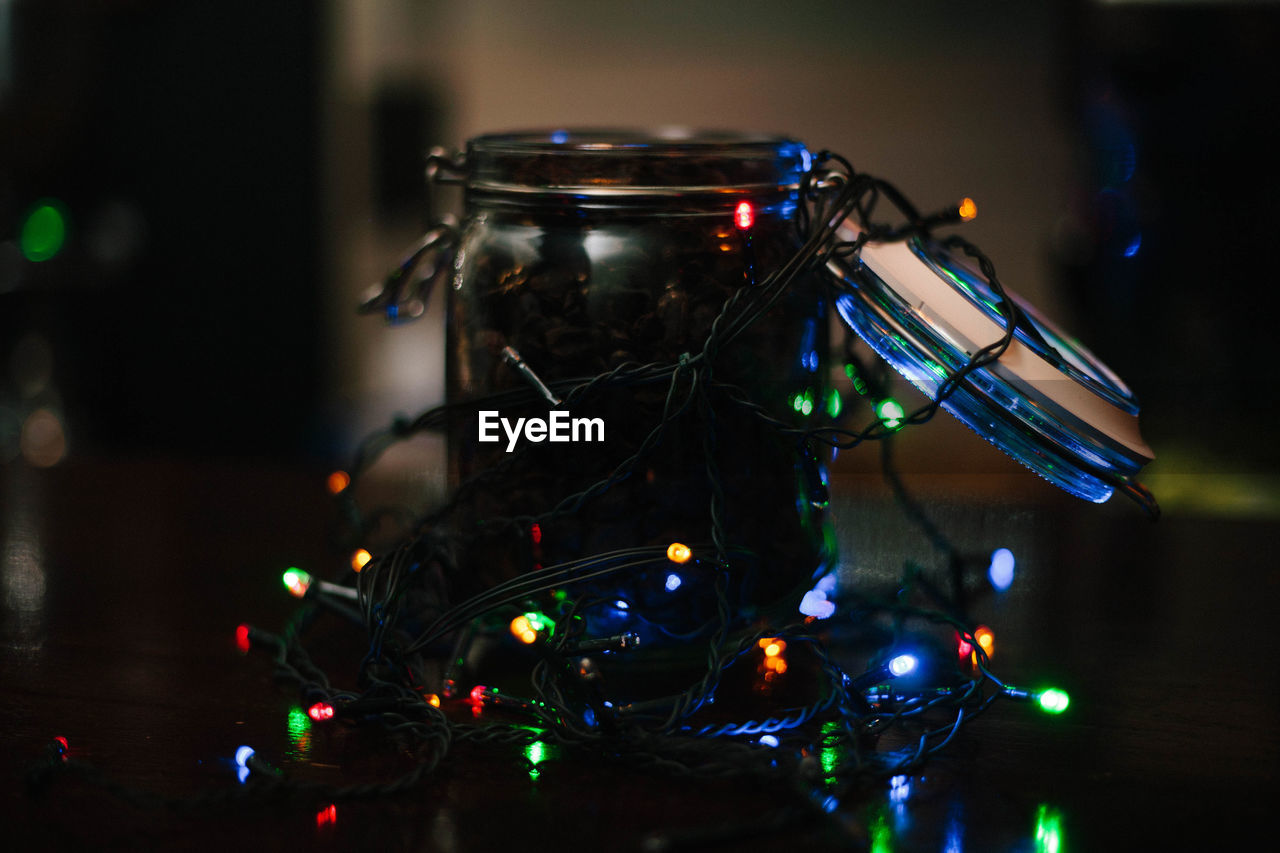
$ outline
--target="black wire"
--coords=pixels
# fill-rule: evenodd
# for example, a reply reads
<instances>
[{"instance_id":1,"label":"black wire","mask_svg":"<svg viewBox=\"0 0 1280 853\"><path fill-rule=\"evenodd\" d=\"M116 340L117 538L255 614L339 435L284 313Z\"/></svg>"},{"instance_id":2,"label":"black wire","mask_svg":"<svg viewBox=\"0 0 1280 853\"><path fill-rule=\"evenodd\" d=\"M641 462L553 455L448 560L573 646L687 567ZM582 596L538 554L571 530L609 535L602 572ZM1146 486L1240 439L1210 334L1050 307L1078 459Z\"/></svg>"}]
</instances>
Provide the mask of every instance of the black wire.
<instances>
[{"instance_id":1,"label":"black wire","mask_svg":"<svg viewBox=\"0 0 1280 853\"><path fill-rule=\"evenodd\" d=\"M357 606L343 609L365 627L368 646L358 672L360 690L336 690L307 654L301 636L317 615L314 606L304 609L279 637L255 630L252 644L271 653L276 676L310 701L328 701L342 720L376 727L415 746L419 759L411 770L384 782L336 787L254 772L250 784L191 798L160 796L123 786L79 761L53 754L31 774L33 790L60 775L77 776L138 807L204 808L221 803L359 799L391 796L417 785L436 768L454 740L524 745L542 739L633 767L706 777L754 776L792 779L796 799L761 825L782 824L814 810L813 792L825 785L838 792L917 768L953 740L960 728L1005 693L960 612L923 609L902 600L847 599L869 626L880 616L893 621L895 642L915 621L951 628L975 647L975 673L937 695L870 702L833 658L816 626L752 624L729 601L730 572L746 554L729 536L725 522L729 501L717 453L717 430L728 428L723 407L744 411L780 436L842 448L888 437L899 428L926 423L971 374L993 363L1007 350L1019 328L1035 330L1002 288L990 259L961 237L942 241L975 259L995 295L1006 326L1000 339L978 350L942 382L935 397L892 428L881 419L860 430L797 427L714 374L720 355L785 297L798 277L834 258L855 258L869 240L924 238L941 216L926 217L890 183L856 172L845 158L820 151L816 169L803 177L795 218L800 249L756 285L739 288L723 303L700 350L687 353L674 363L622 364L600 375L550 383L567 405L583 403L607 390L667 383L664 405L643 441L595 482L536 513L484 521L484 533L529 527L572 515L632 475L658 448L677 421L695 416L700 426L703 472L709 491L709 546L700 550L704 566L714 572L715 617L689 636L707 637L703 676L681 693L647 702L637 712L611 711L579 676L567 655L582 635L577 615L601 602L583 594L562 607L560 636L540 644L531 676L532 697L525 705L537 728L496 723L481 726L450 721L415 686L441 640L469 636L483 618L554 589L585 588L585 582L663 563L666 550L653 546L626 548L576 559L503 581L450 606L447 591L459 574L455 513L474 492L500 484L505 473L525 461L521 451L469 477L444 504L422 517L396 510L360 511L353 486L389 447L419 432L447 427L453 418L485 407L520 406L536 401L535 391L523 387L438 406L372 435L359 445L340 503L357 537L389 513L412 519L412 535L398 547L375 557L356 578ZM763 637L782 637L811 649L820 675L812 702L761 718L715 723L698 718L716 696L725 673L748 658ZM794 731L812 744L820 724L836 724L841 760L826 782L790 753L737 739L770 731ZM940 551L955 555L950 542L907 493L892 466L888 441L883 444L883 470L902 507ZM916 726L915 747L887 752L875 748L882 733ZM872 219L881 200L893 205L902 225ZM839 240L838 229L851 217L861 224L855 240ZM382 306L401 299L399 278L384 292ZM406 278L428 249L422 247L399 270ZM586 707L597 716L595 725L584 720ZM466 653L455 647L448 661ZM670 835L666 844L688 843Z\"/></svg>"}]
</instances>

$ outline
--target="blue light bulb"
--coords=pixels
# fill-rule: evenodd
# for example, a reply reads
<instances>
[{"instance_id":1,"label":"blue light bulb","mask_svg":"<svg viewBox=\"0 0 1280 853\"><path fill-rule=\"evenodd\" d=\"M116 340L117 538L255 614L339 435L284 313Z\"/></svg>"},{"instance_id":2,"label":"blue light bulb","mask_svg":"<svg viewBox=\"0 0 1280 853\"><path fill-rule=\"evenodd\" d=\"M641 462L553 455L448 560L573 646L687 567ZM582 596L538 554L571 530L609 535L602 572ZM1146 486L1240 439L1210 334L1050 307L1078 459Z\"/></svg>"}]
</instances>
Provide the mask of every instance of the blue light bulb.
<instances>
[{"instance_id":1,"label":"blue light bulb","mask_svg":"<svg viewBox=\"0 0 1280 853\"><path fill-rule=\"evenodd\" d=\"M988 574L989 579L993 587L999 591L1007 590L1013 581L1015 566L1015 559L1013 553L1008 548L1000 548L992 553Z\"/></svg>"},{"instance_id":2,"label":"blue light bulb","mask_svg":"<svg viewBox=\"0 0 1280 853\"><path fill-rule=\"evenodd\" d=\"M896 677L902 677L914 672L918 665L918 660L914 655L908 654L901 654L889 660L888 667L889 673Z\"/></svg>"}]
</instances>

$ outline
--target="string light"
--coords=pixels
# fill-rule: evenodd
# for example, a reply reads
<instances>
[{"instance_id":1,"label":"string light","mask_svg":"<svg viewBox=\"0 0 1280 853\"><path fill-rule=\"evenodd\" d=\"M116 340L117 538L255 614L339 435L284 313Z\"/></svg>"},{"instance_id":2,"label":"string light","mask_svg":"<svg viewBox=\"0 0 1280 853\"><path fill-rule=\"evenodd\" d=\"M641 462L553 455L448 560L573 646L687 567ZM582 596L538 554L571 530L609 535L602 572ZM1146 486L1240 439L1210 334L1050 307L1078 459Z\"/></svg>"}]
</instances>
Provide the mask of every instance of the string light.
<instances>
[{"instance_id":1,"label":"string light","mask_svg":"<svg viewBox=\"0 0 1280 853\"><path fill-rule=\"evenodd\" d=\"M828 618L834 614L836 608L834 602L828 600L824 591L815 588L808 591L803 596L798 608L799 612L809 617L821 620Z\"/></svg>"},{"instance_id":2,"label":"string light","mask_svg":"<svg viewBox=\"0 0 1280 853\"><path fill-rule=\"evenodd\" d=\"M344 491L350 485L351 479L347 472L340 470L336 470L329 475L327 481L327 486L330 493L336 495Z\"/></svg>"},{"instance_id":3,"label":"string light","mask_svg":"<svg viewBox=\"0 0 1280 853\"><path fill-rule=\"evenodd\" d=\"M39 262L50 260L60 252L65 242L67 230L67 217L61 203L52 199L46 199L37 204L28 214L21 227L19 243L22 254L28 261Z\"/></svg>"},{"instance_id":4,"label":"string light","mask_svg":"<svg viewBox=\"0 0 1280 853\"><path fill-rule=\"evenodd\" d=\"M1037 700L1041 708L1047 713L1055 715L1063 713L1070 704L1069 695L1063 690L1056 688L1050 688L1039 693Z\"/></svg>"},{"instance_id":5,"label":"string light","mask_svg":"<svg viewBox=\"0 0 1280 853\"><path fill-rule=\"evenodd\" d=\"M250 626L246 624L240 624L236 629L235 633L236 645L239 651L243 653L248 653L251 649Z\"/></svg>"},{"instance_id":6,"label":"string light","mask_svg":"<svg viewBox=\"0 0 1280 853\"><path fill-rule=\"evenodd\" d=\"M282 577L283 583L290 593L296 597L301 598L305 596L310 588L312 581L311 576L306 572L295 567L291 567L285 571Z\"/></svg>"},{"instance_id":7,"label":"string light","mask_svg":"<svg viewBox=\"0 0 1280 853\"><path fill-rule=\"evenodd\" d=\"M973 636L977 643L983 650L988 658L994 657L994 634L992 630L984 625L980 625L975 630Z\"/></svg>"},{"instance_id":8,"label":"string light","mask_svg":"<svg viewBox=\"0 0 1280 853\"><path fill-rule=\"evenodd\" d=\"M335 714L335 708L327 702L319 702L314 704L308 709L307 713L310 719L318 722L328 720L333 718Z\"/></svg>"},{"instance_id":9,"label":"string light","mask_svg":"<svg viewBox=\"0 0 1280 853\"><path fill-rule=\"evenodd\" d=\"M901 426L902 420L905 416L905 410L897 401L890 397L880 400L875 407L875 414L888 429L893 430Z\"/></svg>"},{"instance_id":10,"label":"string light","mask_svg":"<svg viewBox=\"0 0 1280 853\"><path fill-rule=\"evenodd\" d=\"M971 198L965 197L960 204L957 211L959 216L962 221L970 221L977 217L977 207L975 202Z\"/></svg>"},{"instance_id":11,"label":"string light","mask_svg":"<svg viewBox=\"0 0 1280 853\"><path fill-rule=\"evenodd\" d=\"M354 551L351 561L351 566L354 572L359 573L372 559L372 555L368 550L361 548Z\"/></svg>"},{"instance_id":12,"label":"string light","mask_svg":"<svg viewBox=\"0 0 1280 853\"><path fill-rule=\"evenodd\" d=\"M599 672L582 653L633 647L640 638L634 631L610 637L593 636L609 630L592 631L603 625L618 626L623 616L615 611L630 611L626 622L668 648L674 643L713 636L714 623L681 625L678 631L649 618L661 608L682 609L691 614L711 614L705 596L710 584L685 584L693 575L683 576L661 563L662 545L638 547L578 558L542 569L540 545L545 532L555 529L557 538L571 552L583 535L571 527L560 528L558 517L575 513L584 500L609 490L612 480L586 489L561 505L574 508L537 515L542 524L532 522L532 516L513 513L512 531L526 530L533 547L514 552L522 563L499 567L505 579L480 590L472 598L449 601L431 599L433 578L440 575L440 567L463 566L449 546L449 550L438 544L457 532L443 514L421 527L410 546L385 553L359 582L366 595L359 608L346 608L367 618L373 639L368 660L379 668L360 675L390 677L395 687L397 675L383 676L397 668L406 670L414 685L439 662L445 671L446 682L474 682L467 663L478 659L471 635L486 643L503 633L504 620L514 612L513 608L542 608L550 615L569 620L560 642L539 645L539 655L524 655L525 659L536 658L535 698L526 700L499 694L498 690L476 684L467 695L475 713L488 704L537 712L538 721L555 729L556 741L571 742L581 737L583 724L601 727L592 738L611 736L604 709L612 716L630 713L636 725L656 739L669 732L658 727L657 720L668 720L671 732L699 726L694 712L716 700L717 677L732 663L733 654L712 655L705 675L683 693L648 701L634 700L628 707L615 709L602 691ZM869 719L868 697L860 694L880 682L905 679L903 682L874 688L877 703L902 707L874 712L885 720L926 719L918 712L926 707L933 715L947 709L958 715L948 724L923 723L922 749L945 746L957 727L967 720L963 709L977 707L978 699L991 699L991 689L1004 686L984 672L973 672L970 681L945 687L916 687L910 676L918 672L922 661L915 654L876 655L877 665L851 682L836 667L814 667L814 676L825 681L814 695L820 696L798 712L799 722L781 718L734 723L733 737L754 737L761 746L778 747L779 737L771 732L794 726L821 723L823 732L822 763L830 781L844 784L873 764L882 772L884 764L841 761L842 750L849 748L845 737ZM847 447L867 438L881 438L886 431L921 422L916 412L909 416L895 399L880 398L874 407L877 420L861 435L828 427L824 418L822 428L798 429L799 418L778 419L779 435L794 436L812 451L818 442L835 433L849 440ZM826 634L808 633L804 628L787 628L786 638L755 636L762 654L757 660L764 680L775 679L787 670L787 641L802 643L826 660L823 644ZM674 376L669 392L679 412L691 410L690 403L705 407L712 398L699 383L712 374L703 373L698 354L671 368L667 375ZM786 400L795 413L839 417L843 402L838 392L828 390L824 380ZM739 563L737 550L742 545L713 521L710 539L719 553L712 564L709 551L704 567L718 581L727 576L729 585L742 583L732 572L722 570ZM810 620L829 617L835 612L835 572L829 573L801 598L800 611ZM524 645L549 636L555 621L537 609L514 616L504 625ZM736 336L753 318L747 311L777 299L785 286L768 277L760 279L758 304L737 302L740 314L727 313L721 325ZM286 571L285 585L298 597L339 589L359 601L354 590L310 577L299 568ZM407 716L405 703L393 703L383 694L375 699L367 692L359 699L342 698L346 701L395 704L395 710L358 715L362 722L377 720L399 732ZM733 631L758 630L769 611L734 612L733 598L720 592L719 612L727 613ZM624 370L600 379L603 386L652 382L663 376L649 367L649 374ZM441 725L440 715L417 706L420 716L406 729L433 739ZM1060 713L1067 705L1066 693L1047 690L1025 698L1034 698L1049 713ZM532 778L537 779L536 765L546 758L547 745L542 740L518 742L526 744ZM669 542L665 554L669 562L681 566L693 559L692 549L680 542ZM822 366L817 346L807 342L801 348L801 364L806 372ZM919 611L895 603L873 605L903 622L919 616ZM743 230L753 228L755 211L747 201L737 205L734 224ZM802 235L833 219L836 208L815 206L822 215L801 228ZM909 779L897 773L891 779L891 797L899 801L909 791ZM330 475L330 488L336 495L350 488L352 480L344 471ZM413 429L435 427L448 423L447 414L426 415L414 422ZM999 550L992 557L992 569L988 569L994 587L1000 588L1004 562ZM327 718L337 713L329 703L315 703L307 713L313 719ZM994 647L990 629L978 628L974 642L988 650ZM314 673L302 667L296 673L306 691L315 691ZM745 400L759 408L759 417L771 424L769 413L780 406ZM440 697L413 686L414 695L439 708ZM457 642L447 659L431 660L442 643ZM964 615L953 610L939 615L954 625L968 623ZM575 389L551 383L566 401L576 401ZM357 560L364 548L353 553L352 570L359 572L372 558ZM613 584L608 575L616 566L632 574ZM957 209L961 216L976 213L972 200L966 199ZM639 465L617 469L617 477L624 478L643 470ZM679 597L652 595L659 584L669 592L684 590ZM728 222L720 224L719 239L729 239ZM418 631L406 642L392 631ZM658 462L638 464L648 466L649 473L664 471ZM810 689L809 671L795 689ZM840 210L855 210L857 195L849 195L849 206ZM840 722L831 719L836 714L831 703L840 702ZM400 425L393 437L401 438L408 432ZM729 586L729 595L739 596L740 589ZM690 388L687 402L677 396ZM377 454L362 455L364 465ZM749 642L736 657L752 650ZM882 197L896 204L888 191ZM739 242L750 244L750 234ZM850 372L855 383L862 378ZM830 796L831 808L839 803ZM373 525L361 529L362 537ZM285 672L293 665L285 660ZM734 507L725 507L731 515Z\"/></svg>"},{"instance_id":13,"label":"string light","mask_svg":"<svg viewBox=\"0 0 1280 853\"><path fill-rule=\"evenodd\" d=\"M339 597L353 601L357 601L359 597L357 590L344 586L313 578L309 573L296 567L291 567L282 574L282 581L291 594L299 598L305 597L313 588L325 594Z\"/></svg>"},{"instance_id":14,"label":"string light","mask_svg":"<svg viewBox=\"0 0 1280 853\"><path fill-rule=\"evenodd\" d=\"M553 634L555 629L556 622L541 611L530 611L523 614L529 625L532 630L542 633Z\"/></svg>"},{"instance_id":15,"label":"string light","mask_svg":"<svg viewBox=\"0 0 1280 853\"><path fill-rule=\"evenodd\" d=\"M1011 585L1013 580L1015 568L1015 559L1013 553L1007 548L999 548L992 553L991 560L988 570L988 577L993 587L999 591L1006 591Z\"/></svg>"},{"instance_id":16,"label":"string light","mask_svg":"<svg viewBox=\"0 0 1280 853\"><path fill-rule=\"evenodd\" d=\"M580 655L603 651L619 651L637 647L641 642L640 636L634 632L626 632L613 636L583 641L573 646L571 653L575 655Z\"/></svg>"},{"instance_id":17,"label":"string light","mask_svg":"<svg viewBox=\"0 0 1280 853\"><path fill-rule=\"evenodd\" d=\"M251 770L279 775L279 772L262 762L252 747L238 747L236 751L236 777L242 785L247 781Z\"/></svg>"},{"instance_id":18,"label":"string light","mask_svg":"<svg viewBox=\"0 0 1280 853\"><path fill-rule=\"evenodd\" d=\"M538 633L532 626L528 617L524 615L520 615L511 620L509 627L510 631L517 639L526 644L533 644L538 638Z\"/></svg>"},{"instance_id":19,"label":"string light","mask_svg":"<svg viewBox=\"0 0 1280 853\"><path fill-rule=\"evenodd\" d=\"M629 725L644 737L633 739L662 746L661 738L675 731L681 736L701 723L695 712L716 700L717 679L734 661L753 651L750 639L736 654L719 654L716 647L732 645L720 641L732 631L784 631L781 627L766 627L767 610L733 612L730 597L717 588L723 634L714 634L716 621L689 627L698 629L669 639L652 632L670 652L672 642L715 636L704 676L682 693L616 708L602 692L599 670L581 652L635 647L640 638L636 632L582 639L582 629L618 618L607 605L612 601L616 609L633 610L638 623L649 623L647 608L686 606L685 599L693 599L692 590L674 599L662 597L660 605L651 604L649 596L634 591L641 579L654 585L662 578L668 592L680 587L684 580L660 561L664 551L660 544L619 550L548 567L544 572L534 572L544 528L535 523L529 525L533 561L511 567L513 576L463 601L429 600L430 585L444 563L455 567L453 547L437 544L450 538L418 535L406 547L389 553L359 581L366 596L359 608L345 608L358 616L366 616L372 640L360 680L375 685L358 696L342 695L341 708L363 724L377 721L398 738L421 738L416 746L447 744L451 735L476 733L480 727L456 727L456 723L405 698L421 696L425 703L439 709L440 697L416 685L423 672L433 672L442 663L446 696L457 697L457 679L465 679L473 633L488 641L501 634L503 620L516 607L544 607L551 614L567 621L562 643L547 643L538 649L538 664L533 681L537 697L527 700L503 695L496 689L476 684L467 695L476 716L486 704L533 713L538 723L554 728L556 742L583 742L582 724L599 730L588 733L593 747L616 730L603 724L631 710ZM907 652L873 659L881 662L856 679L849 680L825 654L826 634L788 627L786 637L818 656L824 665L813 667L813 679L819 683L809 704L784 717L732 722L730 726L696 733L701 737L727 736L758 739L759 745L778 748L780 741L773 731L804 726L809 737L820 724L822 735L816 747L826 783L847 791L867 769L890 776L890 798L900 802L910 791L910 778L892 771L918 767L921 760L950 741L970 710L1000 694L991 694L993 684L1009 698L1037 702L1046 713L1062 713L1070 703L1066 693L1053 687L1034 694L1007 687L983 671L945 687L916 687L908 677L922 668L920 658ZM328 683L308 660L292 625L282 641L261 633L262 643L286 652L275 661L278 674L300 686L308 701L316 694L332 695L318 686ZM885 731L902 720L912 720L912 740L919 736L920 749L904 763L893 750L882 751L864 763L861 749L875 750L878 733L869 733L872 720ZM529 740L529 726L505 728L498 722L492 729L495 741L527 744L525 754L531 765L531 778L537 779L537 765L546 760L553 746L541 740ZM293 566L283 575L286 588L299 597L324 593L360 600L355 590L316 579ZM787 638L754 635L761 652L759 670L765 681L774 681L787 670ZM804 595L800 608L811 619L828 617L834 612L835 572L828 573ZM541 611L531 610L510 620L507 627L525 644L552 633L556 621ZM909 601L868 604L867 624L894 619L896 625L925 615ZM896 402L886 397L875 407L879 422L858 438L880 437L884 429L918 422L915 413L910 419ZM304 715L300 707L289 715L290 730L310 725L305 720L332 719L338 712L329 702L315 702ZM696 355L673 370L672 393L693 385L710 374L688 374L685 370L698 370ZM714 566L708 558L706 569L724 570L737 560L738 542L721 543L712 535L718 555ZM809 389L791 399L795 411L808 414L823 403L823 389ZM400 791L434 767L435 753L429 763L415 768L413 776L399 778L381 788L388 793ZM240 781L247 779L255 751L246 745L235 752ZM810 443L828 432L796 430L793 417L775 424L789 436L797 434ZM693 558L690 547L674 541L665 551L669 561L681 565ZM872 827L873 850L888 844L888 831L881 815ZM952 611L928 614L932 623L967 624L963 614ZM330 490L340 494L350 488L351 478L343 471L330 476ZM987 649L994 648L991 632L980 625L974 641ZM820 365L815 351L806 344L802 364L810 371ZM337 807L332 804L317 814L317 825L335 820ZM850 736L858 738L856 760L842 761ZM955 716L941 724L927 722L922 710L938 716L950 710ZM704 767L722 769L731 752L710 757ZM652 380L653 375L617 373L617 381ZM622 584L610 587L609 572L631 571ZM403 642L401 632L426 621L419 635ZM436 650L456 636L457 643L446 659ZM237 627L237 644L250 638L249 626ZM833 794L820 802L830 811L840 806ZM698 613L705 600L689 602L689 612ZM619 749L636 748L631 739L620 739ZM738 750L758 761L762 750ZM457 533L442 522L434 533ZM704 769L691 758L687 770ZM875 686L888 678L908 681ZM781 294L781 289L764 294L771 299ZM767 278L760 283L762 292L771 286ZM812 687L806 671L803 688ZM761 406L761 416L769 424L767 411ZM370 794L378 794L378 786L368 787ZM630 600L613 597L621 594L635 597ZM690 402L705 403L704 399L690 397ZM724 533L712 524L712 534ZM590 621L603 611L602 621ZM733 328L736 316L727 315ZM895 631L894 638L909 636ZM788 737L798 743L799 735Z\"/></svg>"},{"instance_id":20,"label":"string light","mask_svg":"<svg viewBox=\"0 0 1280 853\"><path fill-rule=\"evenodd\" d=\"M835 419L839 417L842 411L843 405L842 399L839 390L832 388L829 393L827 411L830 418Z\"/></svg>"},{"instance_id":21,"label":"string light","mask_svg":"<svg viewBox=\"0 0 1280 853\"><path fill-rule=\"evenodd\" d=\"M336 804L332 803L316 813L316 824L318 828L336 823L337 817L337 809Z\"/></svg>"},{"instance_id":22,"label":"string light","mask_svg":"<svg viewBox=\"0 0 1280 853\"><path fill-rule=\"evenodd\" d=\"M685 564L692 558L692 551L688 546L678 542L672 542L667 549L667 558L672 562L679 564Z\"/></svg>"},{"instance_id":23,"label":"string light","mask_svg":"<svg viewBox=\"0 0 1280 853\"><path fill-rule=\"evenodd\" d=\"M769 683L788 671L788 665L784 655L787 644L782 638L774 637L767 637L759 639L757 643L763 654L762 659L757 668L757 673L761 679L756 685L757 692L768 692L770 688Z\"/></svg>"},{"instance_id":24,"label":"string light","mask_svg":"<svg viewBox=\"0 0 1280 853\"><path fill-rule=\"evenodd\" d=\"M916 670L918 666L918 658L911 654L899 654L891 659L887 665L889 674L896 678L900 678L910 674Z\"/></svg>"}]
</instances>

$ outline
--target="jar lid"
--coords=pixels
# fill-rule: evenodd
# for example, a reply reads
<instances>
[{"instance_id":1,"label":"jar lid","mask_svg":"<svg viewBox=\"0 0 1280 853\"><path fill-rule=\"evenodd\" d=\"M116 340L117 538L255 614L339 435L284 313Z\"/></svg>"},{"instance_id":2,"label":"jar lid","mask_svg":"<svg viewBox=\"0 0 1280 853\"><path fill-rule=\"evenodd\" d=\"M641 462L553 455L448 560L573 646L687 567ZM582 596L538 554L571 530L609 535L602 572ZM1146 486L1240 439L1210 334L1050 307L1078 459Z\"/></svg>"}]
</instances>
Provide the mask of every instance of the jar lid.
<instances>
[{"instance_id":1,"label":"jar lid","mask_svg":"<svg viewBox=\"0 0 1280 853\"><path fill-rule=\"evenodd\" d=\"M1018 327L1009 348L992 364L975 370L941 403L943 408L995 446L1052 483L1077 496L1101 503L1119 487L1154 514L1155 500L1132 478L1155 456L1139 434L1137 399L1123 381L1094 355L1014 293L1008 293L1025 315L1029 329ZM866 244L856 258L831 258L828 268L842 284L835 302L838 314L866 343L923 393L934 399L942 383L977 352L1005 336L1006 321L999 309L999 299L982 273L938 243L917 238L907 241ZM860 232L848 221L842 225L837 239L854 241Z\"/></svg>"},{"instance_id":2,"label":"jar lid","mask_svg":"<svg viewBox=\"0 0 1280 853\"><path fill-rule=\"evenodd\" d=\"M810 154L802 143L783 137L712 131L556 130L481 135L468 141L465 162L467 196L514 204L555 198L602 204L626 204L639 201L681 200L733 204L738 197L794 196L811 164Z\"/></svg>"}]
</instances>

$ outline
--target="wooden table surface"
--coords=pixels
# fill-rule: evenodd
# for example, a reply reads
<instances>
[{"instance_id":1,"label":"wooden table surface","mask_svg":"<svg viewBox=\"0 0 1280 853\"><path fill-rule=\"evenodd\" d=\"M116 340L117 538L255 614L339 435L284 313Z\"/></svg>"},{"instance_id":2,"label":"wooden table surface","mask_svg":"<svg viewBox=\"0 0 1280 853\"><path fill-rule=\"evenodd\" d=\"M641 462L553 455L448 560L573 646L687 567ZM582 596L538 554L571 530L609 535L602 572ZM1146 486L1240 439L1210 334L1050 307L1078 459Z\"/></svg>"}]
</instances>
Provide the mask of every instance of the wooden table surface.
<instances>
[{"instance_id":1,"label":"wooden table surface","mask_svg":"<svg viewBox=\"0 0 1280 853\"><path fill-rule=\"evenodd\" d=\"M1010 591L974 602L975 615L996 630L995 669L1014 684L1050 678L1071 690L1070 711L1054 718L1010 702L998 703L910 783L905 797L881 789L843 803L831 819L811 818L773 829L756 825L784 794L739 780L699 781L547 754L534 775L514 748L458 745L431 779L407 794L378 802L235 809L191 814L136 808L76 780L62 780L31 798L22 778L54 736L66 737L72 754L129 786L185 796L236 785L230 755L248 742L279 765L334 782L386 772L396 760L373 738L300 720L295 695L273 683L266 657L238 653L232 635L241 621L278 628L295 606L280 590L280 566L333 564L332 514L321 472L245 462L71 461L45 471L13 463L0 468L4 605L0 690L3 833L23 843L6 849L281 849L288 845L395 850L871 849L876 851L1219 850L1267 848L1277 796L1277 726L1280 722L1280 582L1277 525L1267 521L1172 513L1153 525L1129 505L1094 506L1040 489L1009 494L953 483L928 484L929 509L962 549L1014 548L1020 568ZM873 479L853 475L834 483L844 582L871 585L891 578L906 557L931 559L919 536ZM747 834L718 840L698 833L736 825Z\"/></svg>"}]
</instances>

